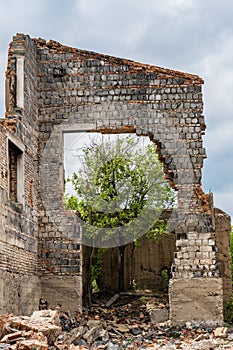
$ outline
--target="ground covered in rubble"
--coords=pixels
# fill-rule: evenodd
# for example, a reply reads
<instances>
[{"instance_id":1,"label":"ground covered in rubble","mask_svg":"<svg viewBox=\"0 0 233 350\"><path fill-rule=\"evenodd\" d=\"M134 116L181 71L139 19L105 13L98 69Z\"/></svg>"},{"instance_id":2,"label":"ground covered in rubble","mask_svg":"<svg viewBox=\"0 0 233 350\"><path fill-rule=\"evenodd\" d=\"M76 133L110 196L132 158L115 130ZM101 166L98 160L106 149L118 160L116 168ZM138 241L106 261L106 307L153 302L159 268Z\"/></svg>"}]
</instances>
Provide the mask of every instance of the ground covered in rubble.
<instances>
[{"instance_id":1,"label":"ground covered in rubble","mask_svg":"<svg viewBox=\"0 0 233 350\"><path fill-rule=\"evenodd\" d=\"M23 316L6 315L0 316L0 350L45 350L49 349L58 350L104 349L108 350L135 349L186 349L210 350L217 349L233 349L233 330L232 326L224 327L217 327L211 324L203 326L197 323L187 323L182 326L170 326L169 321L156 323L156 317L165 317L168 305L166 295L161 294L127 293L112 295L108 293L101 293L93 296L91 307L84 307L83 312L71 317L68 312L63 312L59 310L45 310L35 311L31 317ZM152 310L159 310L154 315Z\"/></svg>"}]
</instances>

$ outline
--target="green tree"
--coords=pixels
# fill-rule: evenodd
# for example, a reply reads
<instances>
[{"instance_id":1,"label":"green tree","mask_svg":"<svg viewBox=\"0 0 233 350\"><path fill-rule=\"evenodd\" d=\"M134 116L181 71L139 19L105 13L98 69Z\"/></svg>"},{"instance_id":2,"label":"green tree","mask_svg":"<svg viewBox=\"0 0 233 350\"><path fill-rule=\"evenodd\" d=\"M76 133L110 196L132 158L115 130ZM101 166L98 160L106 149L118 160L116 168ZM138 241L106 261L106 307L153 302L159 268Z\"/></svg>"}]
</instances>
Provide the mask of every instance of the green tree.
<instances>
[{"instance_id":1,"label":"green tree","mask_svg":"<svg viewBox=\"0 0 233 350\"><path fill-rule=\"evenodd\" d=\"M71 181L75 191L75 195L65 197L66 208L73 209L84 223L84 242L93 248L110 247L117 246L119 254L119 278L118 285L120 290L124 290L124 254L126 244L147 233L150 237L157 237L164 232L165 226L159 218L160 212L174 204L175 196L170 186L163 178L162 166L158 159L156 151L156 146L152 143L143 148L137 139L131 136L123 138L116 137L113 141L102 141L92 140L91 144L83 149L84 155L81 168L72 175Z\"/></svg>"}]
</instances>

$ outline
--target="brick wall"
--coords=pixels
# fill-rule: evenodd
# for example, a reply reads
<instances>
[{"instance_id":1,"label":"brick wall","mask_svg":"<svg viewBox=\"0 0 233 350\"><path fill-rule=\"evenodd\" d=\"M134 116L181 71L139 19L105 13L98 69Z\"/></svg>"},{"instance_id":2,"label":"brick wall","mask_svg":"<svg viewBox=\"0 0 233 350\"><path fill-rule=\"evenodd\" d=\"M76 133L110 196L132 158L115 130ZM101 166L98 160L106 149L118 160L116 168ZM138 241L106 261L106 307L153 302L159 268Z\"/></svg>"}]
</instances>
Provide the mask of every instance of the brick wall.
<instances>
[{"instance_id":1,"label":"brick wall","mask_svg":"<svg viewBox=\"0 0 233 350\"><path fill-rule=\"evenodd\" d=\"M168 277L170 276L171 266L173 262L173 257L175 250L175 234L166 235L161 239L157 240L144 237L139 240L139 246L134 246L133 243L126 246L125 253L124 285L126 290L132 290L135 284L137 289L142 290L159 290L166 291L168 284L163 279L161 274L164 269L166 269L168 273ZM103 255L103 268L100 276L98 279L98 285L101 290L109 290L118 291L119 256L116 248L111 248Z\"/></svg>"},{"instance_id":2,"label":"brick wall","mask_svg":"<svg viewBox=\"0 0 233 350\"><path fill-rule=\"evenodd\" d=\"M105 132L115 132L134 128L137 134L149 135L158 145L158 151L163 162L166 175L174 188L178 190L179 209L175 221L180 223L175 227L178 235L177 248L180 252L176 257L173 272L174 277L188 276L192 277L199 273L198 264L201 258L209 268L208 276L218 276L218 269L213 267L214 253L211 245L214 238L209 207L200 186L202 165L205 157L205 151L202 145L202 136L205 126L202 111L203 105L201 87L203 81L197 76L178 72L84 51L65 47L53 41L47 42L35 40L38 53L38 74L39 114L40 142L44 146L47 139L48 152L56 145L57 149L52 155L53 163L62 163L61 133L53 131L55 126L61 130L72 129L81 130L84 124L87 130L95 130ZM57 197L61 202L63 186L62 176L58 169L53 168L54 177L50 175L50 180L47 185L51 192L56 193L56 205L58 206ZM205 244L205 251L199 248Z\"/></svg>"},{"instance_id":3,"label":"brick wall","mask_svg":"<svg viewBox=\"0 0 233 350\"><path fill-rule=\"evenodd\" d=\"M0 227L1 231L0 240L1 250L0 273L2 280L0 292L3 296L0 300L0 308L1 312L29 313L38 307L38 300L40 296L40 288L38 276L37 251L38 221L37 207L38 193L38 155L37 120L36 67L35 60L36 51L30 40L21 40L20 36L10 44L6 77L6 118L0 121L1 152L0 157L1 170L0 189L1 193L0 214ZM16 95L20 93L17 89L17 79L23 79L24 85L23 96L24 108L18 106L19 100ZM12 160L18 156L17 152L21 152L23 160L21 174L16 177L17 163ZM23 57L24 62L22 77L17 76L17 61L18 57ZM22 195L21 201L17 197L17 186ZM14 182L10 181L10 173L15 174ZM12 159L9 159L9 146L12 150ZM14 194L10 196L10 187ZM12 170L8 167L12 163Z\"/></svg>"}]
</instances>

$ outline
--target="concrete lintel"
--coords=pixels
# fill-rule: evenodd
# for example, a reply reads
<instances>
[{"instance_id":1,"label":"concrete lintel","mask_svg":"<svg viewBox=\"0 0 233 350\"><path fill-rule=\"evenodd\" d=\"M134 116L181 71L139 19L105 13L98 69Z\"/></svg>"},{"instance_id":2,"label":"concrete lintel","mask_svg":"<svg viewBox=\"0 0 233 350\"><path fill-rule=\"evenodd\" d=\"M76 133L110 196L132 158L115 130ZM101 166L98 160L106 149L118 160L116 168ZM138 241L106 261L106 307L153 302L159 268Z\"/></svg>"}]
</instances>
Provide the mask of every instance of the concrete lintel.
<instances>
[{"instance_id":1,"label":"concrete lintel","mask_svg":"<svg viewBox=\"0 0 233 350\"><path fill-rule=\"evenodd\" d=\"M24 58L23 56L19 56L17 57L16 70L17 77L16 96L16 101L17 107L23 109L24 107Z\"/></svg>"}]
</instances>

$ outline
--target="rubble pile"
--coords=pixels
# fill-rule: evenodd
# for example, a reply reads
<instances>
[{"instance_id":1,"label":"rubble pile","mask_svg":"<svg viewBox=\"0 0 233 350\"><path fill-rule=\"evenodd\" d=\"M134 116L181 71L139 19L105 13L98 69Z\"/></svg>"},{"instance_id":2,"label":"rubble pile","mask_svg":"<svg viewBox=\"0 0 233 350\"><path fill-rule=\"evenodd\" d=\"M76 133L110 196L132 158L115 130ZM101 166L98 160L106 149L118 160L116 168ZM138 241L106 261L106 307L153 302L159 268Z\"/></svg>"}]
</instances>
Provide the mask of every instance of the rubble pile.
<instances>
[{"instance_id":1,"label":"rubble pile","mask_svg":"<svg viewBox=\"0 0 233 350\"><path fill-rule=\"evenodd\" d=\"M23 316L6 315L0 316L0 349L10 349L26 350L30 349L41 350L45 350L54 344L56 340L59 336L62 330L60 325L59 312L52 310L43 310L41 311L35 311L31 317Z\"/></svg>"},{"instance_id":2,"label":"rubble pile","mask_svg":"<svg viewBox=\"0 0 233 350\"><path fill-rule=\"evenodd\" d=\"M108 300L95 305L90 308L84 308L82 313L77 313L75 317L70 317L69 313L65 313L58 310L45 310L35 311L31 317L23 316L6 315L0 316L0 350L45 350L49 349L58 350L86 350L94 349L99 350L103 349L107 350L138 349L162 349L166 350L181 349L189 350L190 349L207 350L222 349L233 349L233 330L229 327L217 327L213 325L203 326L197 323L187 323L183 326L170 326L168 320L162 323L155 323L154 314L153 310L160 310L163 312L158 314L159 319L163 315L167 316L166 309L167 305L157 298L140 296L135 297L115 295Z\"/></svg>"},{"instance_id":3,"label":"rubble pile","mask_svg":"<svg viewBox=\"0 0 233 350\"><path fill-rule=\"evenodd\" d=\"M69 349L73 350L77 349L93 349L120 350L127 349L131 350L152 349L160 349L169 350L178 349L189 350L193 349L200 350L229 349L233 350L233 329L226 327L217 327L213 325L206 326L195 323L188 323L183 326L170 326L169 321L162 323L154 324L149 321L131 318L129 314L127 319L121 317L113 320L104 318L99 319L97 314L94 319L86 315L78 327L75 320L73 324L70 318L67 322L63 319L63 327L67 330L56 344L59 349L64 349L62 344L66 343Z\"/></svg>"}]
</instances>

